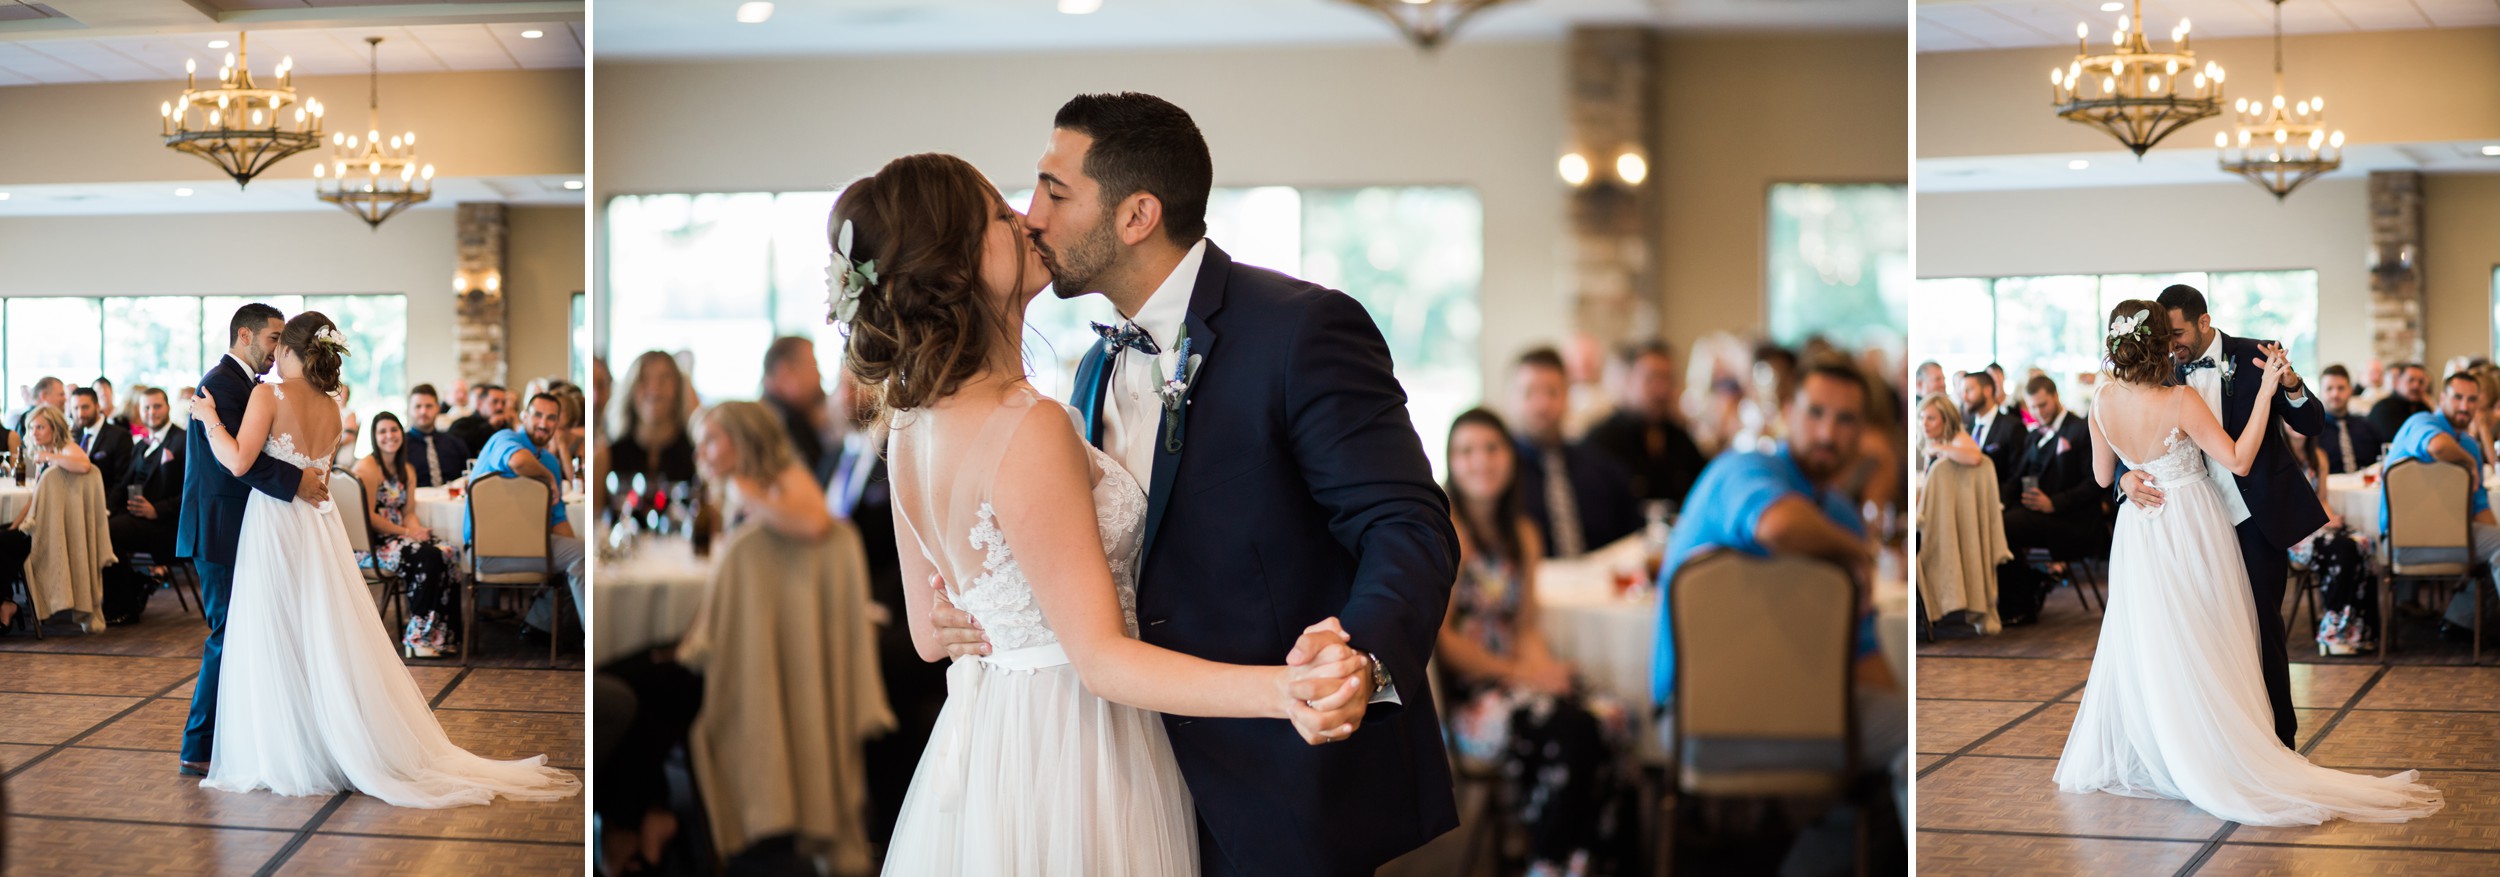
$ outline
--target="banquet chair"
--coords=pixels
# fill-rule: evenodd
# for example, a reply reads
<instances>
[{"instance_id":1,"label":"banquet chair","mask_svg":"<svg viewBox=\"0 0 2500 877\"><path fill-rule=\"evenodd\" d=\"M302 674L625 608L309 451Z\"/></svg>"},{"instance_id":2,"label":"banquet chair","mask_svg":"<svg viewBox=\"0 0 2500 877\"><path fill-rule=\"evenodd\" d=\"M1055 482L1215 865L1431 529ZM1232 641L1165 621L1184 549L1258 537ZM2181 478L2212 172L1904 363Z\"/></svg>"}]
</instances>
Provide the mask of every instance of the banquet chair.
<instances>
[{"instance_id":1,"label":"banquet chair","mask_svg":"<svg viewBox=\"0 0 2500 877\"><path fill-rule=\"evenodd\" d=\"M199 599L198 579L189 559L169 557L162 560L149 551L136 551L127 561L140 575L155 581L162 587L174 592L183 611L187 614L192 612L191 604ZM208 620L203 611L202 618L204 625ZM186 597L184 592L186 586L190 592Z\"/></svg>"},{"instance_id":2,"label":"banquet chair","mask_svg":"<svg viewBox=\"0 0 2500 877\"><path fill-rule=\"evenodd\" d=\"M388 619L394 602L399 608L399 622L385 629L396 637L396 632L406 626L406 596L404 580L395 573L385 571L382 558L375 553L370 516L370 500L366 497L362 481L352 474L333 471L331 477L331 494L351 549L367 556L367 562L360 564L365 581L383 587L376 604L379 618Z\"/></svg>"},{"instance_id":3,"label":"banquet chair","mask_svg":"<svg viewBox=\"0 0 2500 877\"><path fill-rule=\"evenodd\" d=\"M2397 616L2394 610L2396 583L2409 580L2467 588L2474 593L2473 660L2479 664L2481 649L2481 589L2474 580L2479 559L2472 557L2470 529L2466 512L2473 476L2457 465L2405 459L2388 465L2381 477L2387 505L2385 550L2391 576L2380 594L2380 653L2382 664L2392 663Z\"/></svg>"},{"instance_id":4,"label":"banquet chair","mask_svg":"<svg viewBox=\"0 0 2500 877\"><path fill-rule=\"evenodd\" d=\"M461 651L463 667L470 665L478 639L474 622L479 592L490 588L532 591L549 586L563 573L552 564L549 487L541 481L519 477L486 477L473 480L464 491L464 501L474 538L467 555L467 569L472 585L463 600L463 636L468 639ZM537 560L536 568L514 572L482 572L482 563L490 559ZM562 605L551 613L549 666L554 668L561 639ZM553 586L553 599L562 600L566 587Z\"/></svg>"},{"instance_id":5,"label":"banquet chair","mask_svg":"<svg viewBox=\"0 0 2500 877\"><path fill-rule=\"evenodd\" d=\"M1674 737L1660 810L1657 873L1672 873L1681 797L1829 797L1858 803L1860 729L1851 685L1860 587L1842 567L1804 557L1759 558L1719 551L1683 563L1668 590L1675 660ZM1855 869L1863 874L1868 865L1869 819L1857 819Z\"/></svg>"}]
</instances>

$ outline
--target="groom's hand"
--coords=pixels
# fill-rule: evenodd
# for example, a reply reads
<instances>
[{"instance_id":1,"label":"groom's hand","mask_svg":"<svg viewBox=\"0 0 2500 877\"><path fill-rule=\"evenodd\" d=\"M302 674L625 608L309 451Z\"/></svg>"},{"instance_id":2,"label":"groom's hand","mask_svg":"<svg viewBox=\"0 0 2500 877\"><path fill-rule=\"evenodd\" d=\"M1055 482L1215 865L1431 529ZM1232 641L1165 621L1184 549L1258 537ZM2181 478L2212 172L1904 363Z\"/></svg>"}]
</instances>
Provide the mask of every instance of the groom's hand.
<instances>
[{"instance_id":1,"label":"groom's hand","mask_svg":"<svg viewBox=\"0 0 2500 877\"><path fill-rule=\"evenodd\" d=\"M2121 480L2122 487L2129 499L2143 509L2159 508L2163 503L2164 492L2159 488L2150 486L2150 478L2139 470L2130 470Z\"/></svg>"},{"instance_id":2,"label":"groom's hand","mask_svg":"<svg viewBox=\"0 0 2500 877\"><path fill-rule=\"evenodd\" d=\"M1288 717L1305 742L1314 745L1345 740L1360 727L1372 686L1369 656L1353 649L1339 621L1332 617L1307 628L1288 653L1285 679Z\"/></svg>"},{"instance_id":3,"label":"groom's hand","mask_svg":"<svg viewBox=\"0 0 2500 877\"><path fill-rule=\"evenodd\" d=\"M330 500L327 479L322 470L311 468L303 469L297 498L316 505Z\"/></svg>"},{"instance_id":4,"label":"groom's hand","mask_svg":"<svg viewBox=\"0 0 2500 877\"><path fill-rule=\"evenodd\" d=\"M949 599L942 576L933 574L928 581L934 592L930 618L940 641L950 658L991 654L991 647L977 620L969 613L959 609Z\"/></svg>"}]
</instances>

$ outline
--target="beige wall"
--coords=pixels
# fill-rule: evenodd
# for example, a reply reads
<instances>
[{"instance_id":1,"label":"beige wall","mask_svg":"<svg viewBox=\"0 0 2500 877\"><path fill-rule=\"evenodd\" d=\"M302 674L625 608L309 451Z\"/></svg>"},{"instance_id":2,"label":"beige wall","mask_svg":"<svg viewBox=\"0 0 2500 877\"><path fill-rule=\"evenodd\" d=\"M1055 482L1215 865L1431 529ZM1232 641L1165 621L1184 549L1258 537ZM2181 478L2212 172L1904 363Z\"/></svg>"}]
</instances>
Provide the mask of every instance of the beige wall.
<instances>
[{"instance_id":1,"label":"beige wall","mask_svg":"<svg viewBox=\"0 0 2500 877\"><path fill-rule=\"evenodd\" d=\"M408 296L408 380L447 383L456 376L454 306L450 283L455 262L454 210L428 209L405 213L374 230L336 211L215 215L0 218L0 296L249 295L399 293ZM570 293L581 288L580 208L519 208L514 211L509 294L516 377L563 370ZM262 257L238 259L232 236L243 229L262 239L285 242Z\"/></svg>"},{"instance_id":2,"label":"beige wall","mask_svg":"<svg viewBox=\"0 0 2500 877\"><path fill-rule=\"evenodd\" d=\"M2423 219L2425 227L2422 261L2428 309L2426 318L2429 346L2436 360L2463 353L2490 356L2494 301L2493 272L2500 264L2500 174L2471 175L2433 175L2425 178Z\"/></svg>"},{"instance_id":3,"label":"beige wall","mask_svg":"<svg viewBox=\"0 0 2500 877\"><path fill-rule=\"evenodd\" d=\"M422 137L422 158L447 176L466 177L583 174L583 74L581 70L397 74L382 79L384 133L414 131ZM0 88L0 120L42 120L42 124L0 124L0 182L22 185L223 179L206 161L162 146L158 106L181 93L178 81ZM360 134L366 130L367 79L360 77L301 77L298 94L320 98L327 107L327 130ZM272 172L288 178L309 176L311 165L299 156Z\"/></svg>"},{"instance_id":4,"label":"beige wall","mask_svg":"<svg viewBox=\"0 0 2500 877\"><path fill-rule=\"evenodd\" d=\"M576 207L513 207L508 216L509 237L506 256L507 326L510 340L510 381L518 385L541 376L569 376L571 295L585 290L584 209Z\"/></svg>"},{"instance_id":5,"label":"beige wall","mask_svg":"<svg viewBox=\"0 0 2500 877\"><path fill-rule=\"evenodd\" d=\"M1681 348L1692 339L1715 331L1758 332L1766 322L1767 202L1774 182L1903 182L1908 174L1908 46L1904 34L1817 36L1680 36L1663 41L1659 91L1664 102L1655 154L1662 217L1659 249L1663 336Z\"/></svg>"},{"instance_id":6,"label":"beige wall","mask_svg":"<svg viewBox=\"0 0 2500 877\"><path fill-rule=\"evenodd\" d=\"M2500 27L2285 37L2287 93L2294 98L2319 94L2329 100L2328 120L2357 144L2435 142L2500 138ZM2065 121L2050 113L2048 71L2073 60L2074 45L1996 51L1924 53L1918 58L1918 143L1921 157L1940 157L2108 151L2114 144L2100 130ZM2271 39L2193 41L2198 56L2225 66L2227 96L2271 96ZM2191 127L2157 149L2210 149L2215 128L2209 123ZM2108 22L2094 21L2095 36L2105 42Z\"/></svg>"}]
</instances>

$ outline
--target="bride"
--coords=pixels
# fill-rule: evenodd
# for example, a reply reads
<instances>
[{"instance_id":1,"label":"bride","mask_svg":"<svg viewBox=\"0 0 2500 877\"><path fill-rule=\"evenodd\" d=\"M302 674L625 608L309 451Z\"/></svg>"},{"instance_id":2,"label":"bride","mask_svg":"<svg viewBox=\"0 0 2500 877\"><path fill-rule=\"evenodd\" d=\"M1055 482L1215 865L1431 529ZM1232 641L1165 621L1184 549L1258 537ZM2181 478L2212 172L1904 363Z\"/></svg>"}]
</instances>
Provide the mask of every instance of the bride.
<instances>
[{"instance_id":1,"label":"bride","mask_svg":"<svg viewBox=\"0 0 2500 877\"><path fill-rule=\"evenodd\" d=\"M892 431L888 451L904 581L919 582L941 573L954 603L977 618L997 652L955 661L948 671L949 695L906 797L885 861L885 873L901 875L1000 874L1175 875L1199 871L1198 826L1158 710L1192 716L1291 719L1307 743L1343 739L1351 729L1325 717L1360 710L1358 653L1332 651L1301 667L1222 665L1137 641L1136 572L1148 496L1126 469L1082 438L1069 408L1030 389L1018 351L1023 313L1051 277L1017 214L976 169L952 155L902 157L846 188L835 206L834 319L848 325L847 365L878 392ZM944 657L931 622L932 589L907 588L907 623L924 660ZM1333 618L1305 632L1303 642L1345 640Z\"/></svg>"},{"instance_id":2,"label":"bride","mask_svg":"<svg viewBox=\"0 0 2500 877\"><path fill-rule=\"evenodd\" d=\"M286 796L325 795L352 788L396 806L432 809L488 803L499 795L522 800L554 800L579 792L580 779L545 765L546 756L503 762L475 756L450 742L384 632L334 506L281 501L255 492L245 511L237 550L211 762L203 787L243 793L264 788ZM192 413L205 427L218 463L240 475L263 453L310 471L328 469L326 449L334 447L343 425L335 399L346 345L327 316L307 311L286 322L275 355L276 372L254 389L241 423L228 428L205 392L191 400Z\"/></svg>"},{"instance_id":3,"label":"bride","mask_svg":"<svg viewBox=\"0 0 2500 877\"><path fill-rule=\"evenodd\" d=\"M2163 385L2171 372L2168 311L2152 301L2128 300L2113 309L2106 346L2111 377L2090 413L2096 478L2107 487L2119 462L2148 474L2166 494L2159 508L2122 507L2114 531L2105 619L2082 703L2054 776L2061 791L2184 799L2218 818L2250 825L2313 825L2336 819L2396 823L2441 810L2441 793L2416 781L2417 770L2379 778L2315 766L2274 736L2271 706L2260 675L2258 637L2245 567L2222 499L2209 473L2208 456L2235 474L2246 474L2258 454L2286 359L2280 346L2264 345L2262 382L2244 433L2232 438L2193 388Z\"/></svg>"}]
</instances>

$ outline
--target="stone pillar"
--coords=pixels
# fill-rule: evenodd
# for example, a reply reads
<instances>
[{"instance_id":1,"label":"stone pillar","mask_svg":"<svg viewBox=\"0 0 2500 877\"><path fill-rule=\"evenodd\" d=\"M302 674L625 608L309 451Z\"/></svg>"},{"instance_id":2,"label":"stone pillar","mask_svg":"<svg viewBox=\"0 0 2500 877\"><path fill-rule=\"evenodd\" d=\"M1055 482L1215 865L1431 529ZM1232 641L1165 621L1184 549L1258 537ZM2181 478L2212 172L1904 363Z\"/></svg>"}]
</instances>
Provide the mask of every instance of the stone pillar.
<instances>
[{"instance_id":1,"label":"stone pillar","mask_svg":"<svg viewBox=\"0 0 2500 877\"><path fill-rule=\"evenodd\" d=\"M2409 361L2419 362L2426 353L2425 302L2420 261L2423 241L2421 174L2411 171L2375 171L2369 175L2370 243L2370 316L2373 356L2386 365Z\"/></svg>"},{"instance_id":2,"label":"stone pillar","mask_svg":"<svg viewBox=\"0 0 2500 877\"><path fill-rule=\"evenodd\" d=\"M1656 114L1656 40L1649 28L1634 26L1575 27L1568 38L1567 142L1563 148L1588 160L1590 179L1572 193L1569 206L1570 244L1564 288L1570 293L1575 327L1610 348L1618 343L1657 333L1657 304L1650 295L1655 277L1650 256L1654 218L1654 158L1651 154ZM1653 169L1640 184L1629 184L1618 174L1617 159L1628 151Z\"/></svg>"},{"instance_id":3,"label":"stone pillar","mask_svg":"<svg viewBox=\"0 0 2500 877\"><path fill-rule=\"evenodd\" d=\"M508 229L506 207L500 203L462 203L457 206L456 232L458 265L454 279L459 298L456 309L456 339L459 377L470 385L506 383L508 372L506 305L503 286Z\"/></svg>"}]
</instances>

